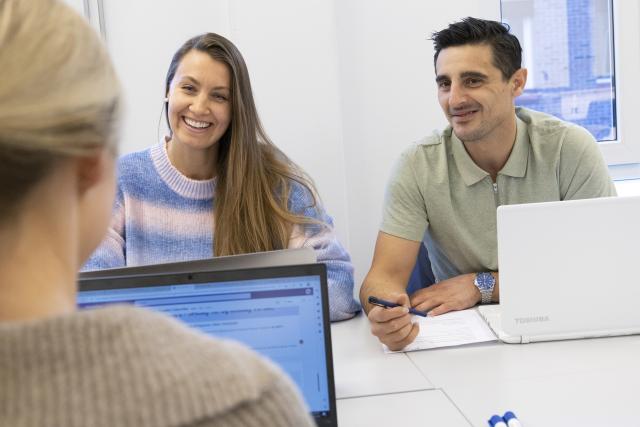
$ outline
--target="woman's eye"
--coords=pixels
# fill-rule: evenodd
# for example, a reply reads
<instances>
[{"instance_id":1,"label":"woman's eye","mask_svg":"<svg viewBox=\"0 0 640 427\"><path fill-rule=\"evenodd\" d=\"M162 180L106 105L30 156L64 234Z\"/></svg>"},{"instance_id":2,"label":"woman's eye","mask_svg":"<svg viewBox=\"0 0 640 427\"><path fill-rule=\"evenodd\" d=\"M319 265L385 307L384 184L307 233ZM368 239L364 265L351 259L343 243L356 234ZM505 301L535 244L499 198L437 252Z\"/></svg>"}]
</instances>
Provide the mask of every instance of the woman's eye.
<instances>
[{"instance_id":1,"label":"woman's eye","mask_svg":"<svg viewBox=\"0 0 640 427\"><path fill-rule=\"evenodd\" d=\"M187 92L191 92L195 90L193 86L189 85L185 85L181 88Z\"/></svg>"}]
</instances>

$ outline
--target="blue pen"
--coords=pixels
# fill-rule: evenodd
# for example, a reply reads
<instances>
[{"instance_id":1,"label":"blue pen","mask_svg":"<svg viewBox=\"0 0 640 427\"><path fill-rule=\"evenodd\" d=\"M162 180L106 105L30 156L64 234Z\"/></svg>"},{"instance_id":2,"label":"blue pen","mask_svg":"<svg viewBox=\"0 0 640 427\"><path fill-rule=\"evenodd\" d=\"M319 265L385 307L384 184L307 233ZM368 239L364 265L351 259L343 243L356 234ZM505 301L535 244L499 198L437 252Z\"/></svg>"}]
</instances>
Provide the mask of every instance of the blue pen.
<instances>
[{"instance_id":1,"label":"blue pen","mask_svg":"<svg viewBox=\"0 0 640 427\"><path fill-rule=\"evenodd\" d=\"M508 411L504 414L503 418L506 423L508 427L522 427L522 425L512 411Z\"/></svg>"},{"instance_id":2,"label":"blue pen","mask_svg":"<svg viewBox=\"0 0 640 427\"><path fill-rule=\"evenodd\" d=\"M493 415L488 421L489 425L492 427L507 427L507 425L502 417L498 415Z\"/></svg>"},{"instance_id":3,"label":"blue pen","mask_svg":"<svg viewBox=\"0 0 640 427\"><path fill-rule=\"evenodd\" d=\"M399 304L395 303L378 298L374 296L369 296L368 301L371 304L386 308L392 308L402 306ZM428 316L426 312L419 311L413 308L409 308L409 313L424 317Z\"/></svg>"}]
</instances>

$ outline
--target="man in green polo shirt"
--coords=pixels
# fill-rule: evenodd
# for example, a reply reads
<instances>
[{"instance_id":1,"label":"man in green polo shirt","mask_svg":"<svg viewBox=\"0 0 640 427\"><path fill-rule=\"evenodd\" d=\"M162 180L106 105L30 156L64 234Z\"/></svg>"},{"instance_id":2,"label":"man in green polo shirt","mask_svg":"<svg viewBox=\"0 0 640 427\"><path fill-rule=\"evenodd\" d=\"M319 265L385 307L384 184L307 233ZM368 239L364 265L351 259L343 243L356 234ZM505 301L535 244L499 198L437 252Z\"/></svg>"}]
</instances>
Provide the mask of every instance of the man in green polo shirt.
<instances>
[{"instance_id":1,"label":"man in green polo shirt","mask_svg":"<svg viewBox=\"0 0 640 427\"><path fill-rule=\"evenodd\" d=\"M370 320L372 333L391 349L401 349L414 340L418 332L418 325L411 322L408 306L435 315L468 308L480 303L499 302L499 279L497 253L496 210L498 205L615 196L615 189L594 138L585 129L545 114L514 106L514 99L523 92L528 71L521 67L521 48L517 38L498 22L467 18L433 35L435 51L434 59L439 102L450 124L442 133L435 133L417 142L404 152L396 165L387 189L382 225L377 239L372 266L361 288L360 297ZM407 296L406 285L424 238L437 283ZM400 304L397 308L384 309L367 303L370 295Z\"/></svg>"}]
</instances>

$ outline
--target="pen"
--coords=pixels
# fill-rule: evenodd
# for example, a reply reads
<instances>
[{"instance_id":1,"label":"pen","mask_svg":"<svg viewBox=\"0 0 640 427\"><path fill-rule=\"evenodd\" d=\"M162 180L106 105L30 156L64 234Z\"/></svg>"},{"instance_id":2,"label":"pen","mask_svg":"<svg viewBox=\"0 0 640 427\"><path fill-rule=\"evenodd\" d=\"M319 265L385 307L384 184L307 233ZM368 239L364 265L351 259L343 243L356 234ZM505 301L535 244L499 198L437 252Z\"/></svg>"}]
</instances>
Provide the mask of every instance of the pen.
<instances>
[{"instance_id":1,"label":"pen","mask_svg":"<svg viewBox=\"0 0 640 427\"><path fill-rule=\"evenodd\" d=\"M506 423L508 427L522 427L522 425L512 411L508 411L504 414L503 418Z\"/></svg>"},{"instance_id":2,"label":"pen","mask_svg":"<svg viewBox=\"0 0 640 427\"><path fill-rule=\"evenodd\" d=\"M387 308L392 308L397 307L402 305L395 303L381 299L374 296L369 296L368 301L371 304L382 307ZM428 316L426 312L419 311L413 308L409 308L409 313L424 317Z\"/></svg>"}]
</instances>

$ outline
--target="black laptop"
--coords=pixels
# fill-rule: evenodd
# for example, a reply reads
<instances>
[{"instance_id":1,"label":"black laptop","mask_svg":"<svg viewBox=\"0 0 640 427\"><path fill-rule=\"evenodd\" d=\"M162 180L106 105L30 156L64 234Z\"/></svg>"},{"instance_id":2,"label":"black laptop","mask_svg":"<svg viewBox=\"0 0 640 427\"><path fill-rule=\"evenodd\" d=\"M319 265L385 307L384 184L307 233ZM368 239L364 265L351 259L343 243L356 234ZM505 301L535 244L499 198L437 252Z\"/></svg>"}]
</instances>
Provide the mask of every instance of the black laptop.
<instances>
[{"instance_id":1,"label":"black laptop","mask_svg":"<svg viewBox=\"0 0 640 427\"><path fill-rule=\"evenodd\" d=\"M336 426L337 422L328 303L326 268L323 263L274 267L216 271L140 275L138 271L132 275L120 274L115 277L86 277L79 280L78 304L81 309L116 303L127 303L166 313L213 336L237 340L247 345L279 365L299 387L318 426Z\"/></svg>"}]
</instances>

